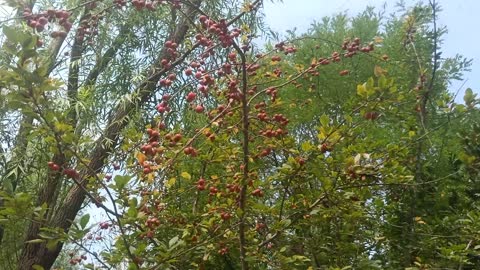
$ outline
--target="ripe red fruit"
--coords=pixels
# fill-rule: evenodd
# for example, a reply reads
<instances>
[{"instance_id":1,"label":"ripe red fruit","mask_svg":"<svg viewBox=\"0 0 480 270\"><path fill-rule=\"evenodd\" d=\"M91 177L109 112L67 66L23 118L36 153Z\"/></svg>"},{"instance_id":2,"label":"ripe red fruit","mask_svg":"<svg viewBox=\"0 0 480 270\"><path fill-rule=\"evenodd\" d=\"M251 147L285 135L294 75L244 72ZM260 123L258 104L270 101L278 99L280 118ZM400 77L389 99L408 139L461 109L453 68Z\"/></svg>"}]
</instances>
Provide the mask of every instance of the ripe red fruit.
<instances>
[{"instance_id":1,"label":"ripe red fruit","mask_svg":"<svg viewBox=\"0 0 480 270\"><path fill-rule=\"evenodd\" d=\"M203 23L204 22L208 19L208 17L204 15L202 15L199 17L199 21Z\"/></svg>"},{"instance_id":2,"label":"ripe red fruit","mask_svg":"<svg viewBox=\"0 0 480 270\"><path fill-rule=\"evenodd\" d=\"M192 102L196 97L196 93L192 92L189 92L186 97L186 99L188 102Z\"/></svg>"},{"instance_id":3,"label":"ripe red fruit","mask_svg":"<svg viewBox=\"0 0 480 270\"><path fill-rule=\"evenodd\" d=\"M204 111L204 107L202 105L198 105L195 107L195 111L198 113L203 113Z\"/></svg>"},{"instance_id":4,"label":"ripe red fruit","mask_svg":"<svg viewBox=\"0 0 480 270\"><path fill-rule=\"evenodd\" d=\"M231 218L231 214L226 212L222 212L220 215L222 219L222 220L226 221L230 219Z\"/></svg>"},{"instance_id":5,"label":"ripe red fruit","mask_svg":"<svg viewBox=\"0 0 480 270\"><path fill-rule=\"evenodd\" d=\"M267 226L263 223L257 223L255 227L256 231L260 231L262 229L266 227Z\"/></svg>"},{"instance_id":6,"label":"ripe red fruit","mask_svg":"<svg viewBox=\"0 0 480 270\"><path fill-rule=\"evenodd\" d=\"M302 166L305 164L305 161L306 163L305 159L300 157L301 158L297 158L297 161L301 167Z\"/></svg>"},{"instance_id":7,"label":"ripe red fruit","mask_svg":"<svg viewBox=\"0 0 480 270\"><path fill-rule=\"evenodd\" d=\"M349 74L349 70L343 70L339 72L339 74L340 76L344 76Z\"/></svg>"},{"instance_id":8,"label":"ripe red fruit","mask_svg":"<svg viewBox=\"0 0 480 270\"><path fill-rule=\"evenodd\" d=\"M271 60L275 62L277 62L281 60L281 57L277 55L273 56L272 56Z\"/></svg>"},{"instance_id":9,"label":"ripe red fruit","mask_svg":"<svg viewBox=\"0 0 480 270\"><path fill-rule=\"evenodd\" d=\"M264 194L262 190L258 188L252 191L252 195L258 197L263 197Z\"/></svg>"},{"instance_id":10,"label":"ripe red fruit","mask_svg":"<svg viewBox=\"0 0 480 270\"><path fill-rule=\"evenodd\" d=\"M190 76L193 74L193 70L191 68L187 68L185 71L185 75Z\"/></svg>"},{"instance_id":11,"label":"ripe red fruit","mask_svg":"<svg viewBox=\"0 0 480 270\"><path fill-rule=\"evenodd\" d=\"M200 178L197 182L198 185L205 185L206 182L204 178Z\"/></svg>"},{"instance_id":12,"label":"ripe red fruit","mask_svg":"<svg viewBox=\"0 0 480 270\"><path fill-rule=\"evenodd\" d=\"M212 186L209 188L210 195L214 195L218 193L218 189L216 187Z\"/></svg>"},{"instance_id":13,"label":"ripe red fruit","mask_svg":"<svg viewBox=\"0 0 480 270\"><path fill-rule=\"evenodd\" d=\"M179 133L177 133L177 135L176 133L172 139L173 141L178 142L182 139L182 135Z\"/></svg>"},{"instance_id":14,"label":"ripe red fruit","mask_svg":"<svg viewBox=\"0 0 480 270\"><path fill-rule=\"evenodd\" d=\"M184 149L184 153L187 155L190 155L192 153L193 149L192 147L187 147Z\"/></svg>"},{"instance_id":15,"label":"ripe red fruit","mask_svg":"<svg viewBox=\"0 0 480 270\"><path fill-rule=\"evenodd\" d=\"M76 178L80 175L78 173L75 169L69 168L68 168L63 171L64 175L65 175L71 178Z\"/></svg>"},{"instance_id":16,"label":"ripe red fruit","mask_svg":"<svg viewBox=\"0 0 480 270\"><path fill-rule=\"evenodd\" d=\"M170 94L165 94L162 96L162 100L166 101L170 100L171 96Z\"/></svg>"},{"instance_id":17,"label":"ripe red fruit","mask_svg":"<svg viewBox=\"0 0 480 270\"><path fill-rule=\"evenodd\" d=\"M333 149L329 144L325 143L324 143L320 146L320 150L322 153L326 153L328 151L332 151Z\"/></svg>"},{"instance_id":18,"label":"ripe red fruit","mask_svg":"<svg viewBox=\"0 0 480 270\"><path fill-rule=\"evenodd\" d=\"M166 112L166 108L162 106L158 105L157 104L157 108L156 106L158 112L161 113L162 113Z\"/></svg>"},{"instance_id":19,"label":"ripe red fruit","mask_svg":"<svg viewBox=\"0 0 480 270\"><path fill-rule=\"evenodd\" d=\"M367 112L364 114L364 118L368 120L375 120L379 117L379 113L374 111L369 111L371 112Z\"/></svg>"}]
</instances>

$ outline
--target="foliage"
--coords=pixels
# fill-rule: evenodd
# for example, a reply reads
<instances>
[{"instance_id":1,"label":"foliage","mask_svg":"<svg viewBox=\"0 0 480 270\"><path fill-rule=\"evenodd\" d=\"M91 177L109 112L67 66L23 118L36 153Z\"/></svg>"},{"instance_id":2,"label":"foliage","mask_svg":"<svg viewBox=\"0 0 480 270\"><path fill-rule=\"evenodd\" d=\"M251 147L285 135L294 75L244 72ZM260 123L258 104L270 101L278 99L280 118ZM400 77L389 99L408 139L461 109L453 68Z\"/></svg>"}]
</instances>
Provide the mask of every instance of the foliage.
<instances>
[{"instance_id":1,"label":"foliage","mask_svg":"<svg viewBox=\"0 0 480 270\"><path fill-rule=\"evenodd\" d=\"M465 105L454 103L455 96L448 91L449 81L459 79L471 62L460 56L442 59L440 48L445 29L436 25L439 6L433 3L400 9L403 14L389 17L370 8L352 19L342 14L316 22L306 34L289 33L285 41L272 41L258 50L252 39L263 30L260 1L131 1L115 0L113 4L105 1L17 3L19 17L3 24L0 82L2 126L2 175L0 201L1 269L42 269L57 268L164 269L408 269L453 268L466 269L478 266L479 228L478 202L480 161L478 100L472 90L465 91ZM107 218L98 222L90 217L101 210Z\"/></svg>"}]
</instances>

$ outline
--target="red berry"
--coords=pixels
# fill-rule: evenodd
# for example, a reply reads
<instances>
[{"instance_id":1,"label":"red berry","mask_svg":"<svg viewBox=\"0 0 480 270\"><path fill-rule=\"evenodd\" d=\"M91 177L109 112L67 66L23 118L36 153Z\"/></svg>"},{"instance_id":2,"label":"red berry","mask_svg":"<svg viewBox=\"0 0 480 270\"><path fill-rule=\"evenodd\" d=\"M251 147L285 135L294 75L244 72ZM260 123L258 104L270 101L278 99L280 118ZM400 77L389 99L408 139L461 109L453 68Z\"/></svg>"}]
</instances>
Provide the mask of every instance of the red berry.
<instances>
[{"instance_id":1,"label":"red berry","mask_svg":"<svg viewBox=\"0 0 480 270\"><path fill-rule=\"evenodd\" d=\"M349 74L349 70L343 70L339 72L339 74L340 76L344 76Z\"/></svg>"},{"instance_id":2,"label":"red berry","mask_svg":"<svg viewBox=\"0 0 480 270\"><path fill-rule=\"evenodd\" d=\"M204 111L204 107L202 105L198 105L195 107L195 111L198 113L203 113Z\"/></svg>"},{"instance_id":3,"label":"red berry","mask_svg":"<svg viewBox=\"0 0 480 270\"><path fill-rule=\"evenodd\" d=\"M189 92L186 97L186 99L188 102L192 102L196 97L196 93L192 92Z\"/></svg>"}]
</instances>

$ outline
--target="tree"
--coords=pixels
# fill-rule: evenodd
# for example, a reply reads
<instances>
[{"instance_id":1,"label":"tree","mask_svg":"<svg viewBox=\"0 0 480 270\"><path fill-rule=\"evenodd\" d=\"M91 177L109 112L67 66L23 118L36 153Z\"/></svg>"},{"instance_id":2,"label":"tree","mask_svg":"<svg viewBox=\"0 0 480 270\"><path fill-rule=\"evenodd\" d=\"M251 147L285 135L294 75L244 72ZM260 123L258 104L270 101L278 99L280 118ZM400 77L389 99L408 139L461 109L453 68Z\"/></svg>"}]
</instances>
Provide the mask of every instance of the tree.
<instances>
[{"instance_id":1,"label":"tree","mask_svg":"<svg viewBox=\"0 0 480 270\"><path fill-rule=\"evenodd\" d=\"M437 4L419 5L405 11L408 16L386 18L370 9L351 19L342 14L314 25L309 33L299 36L293 33L284 41L276 41L259 50L252 41L263 26L258 12L262 2L220 1L116 1L112 4L100 1L71 4L58 3L18 5L19 17L3 26L4 43L0 77L4 120L20 123L18 129L2 133L5 146L0 213L3 235L1 256L4 269L50 269L67 241L80 251L66 255L73 266L140 269L315 269L354 267L364 269L389 269L442 266L464 268L474 264L476 235L468 236L479 226L471 206L477 185L473 179L478 173L478 154L469 147L477 142L477 101L472 91L466 93L466 106L455 104L447 89L449 80L459 78L470 63L460 57L441 60L439 52L442 29L436 26ZM96 205L109 219L93 225L83 206ZM440 241L451 228L468 223L459 234ZM103 240L109 249L95 251ZM50 4L64 9L48 9Z\"/></svg>"}]
</instances>

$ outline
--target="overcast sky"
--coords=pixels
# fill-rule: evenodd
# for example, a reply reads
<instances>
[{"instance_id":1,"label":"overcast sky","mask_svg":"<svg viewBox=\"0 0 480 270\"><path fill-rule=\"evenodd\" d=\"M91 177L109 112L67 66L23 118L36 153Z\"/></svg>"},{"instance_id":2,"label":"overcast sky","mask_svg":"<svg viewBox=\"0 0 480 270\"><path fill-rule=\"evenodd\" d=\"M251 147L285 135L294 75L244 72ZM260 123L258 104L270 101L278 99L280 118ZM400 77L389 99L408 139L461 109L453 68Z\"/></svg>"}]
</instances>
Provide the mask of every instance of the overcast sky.
<instances>
[{"instance_id":1,"label":"overcast sky","mask_svg":"<svg viewBox=\"0 0 480 270\"><path fill-rule=\"evenodd\" d=\"M466 73L465 76L466 81L459 94L458 102L462 101L463 93L467 86L480 93L480 17L480 0L437 0L443 10L439 15L439 24L447 26L449 31L444 39L444 43L442 47L443 57L455 56L457 53L473 59L472 72ZM265 1L265 10L267 22L274 31L283 32L296 27L298 32L302 32L309 28L310 24L315 20L319 21L323 16L330 16L336 13L347 11L349 15L354 15L364 10L368 5L380 8L386 3L387 11L387 15L395 10L395 4L399 1L395 0L283 0L283 3L271 3L271 1ZM455 93L461 86L463 82L456 82L449 89ZM419 1L405 0L409 6Z\"/></svg>"}]
</instances>

